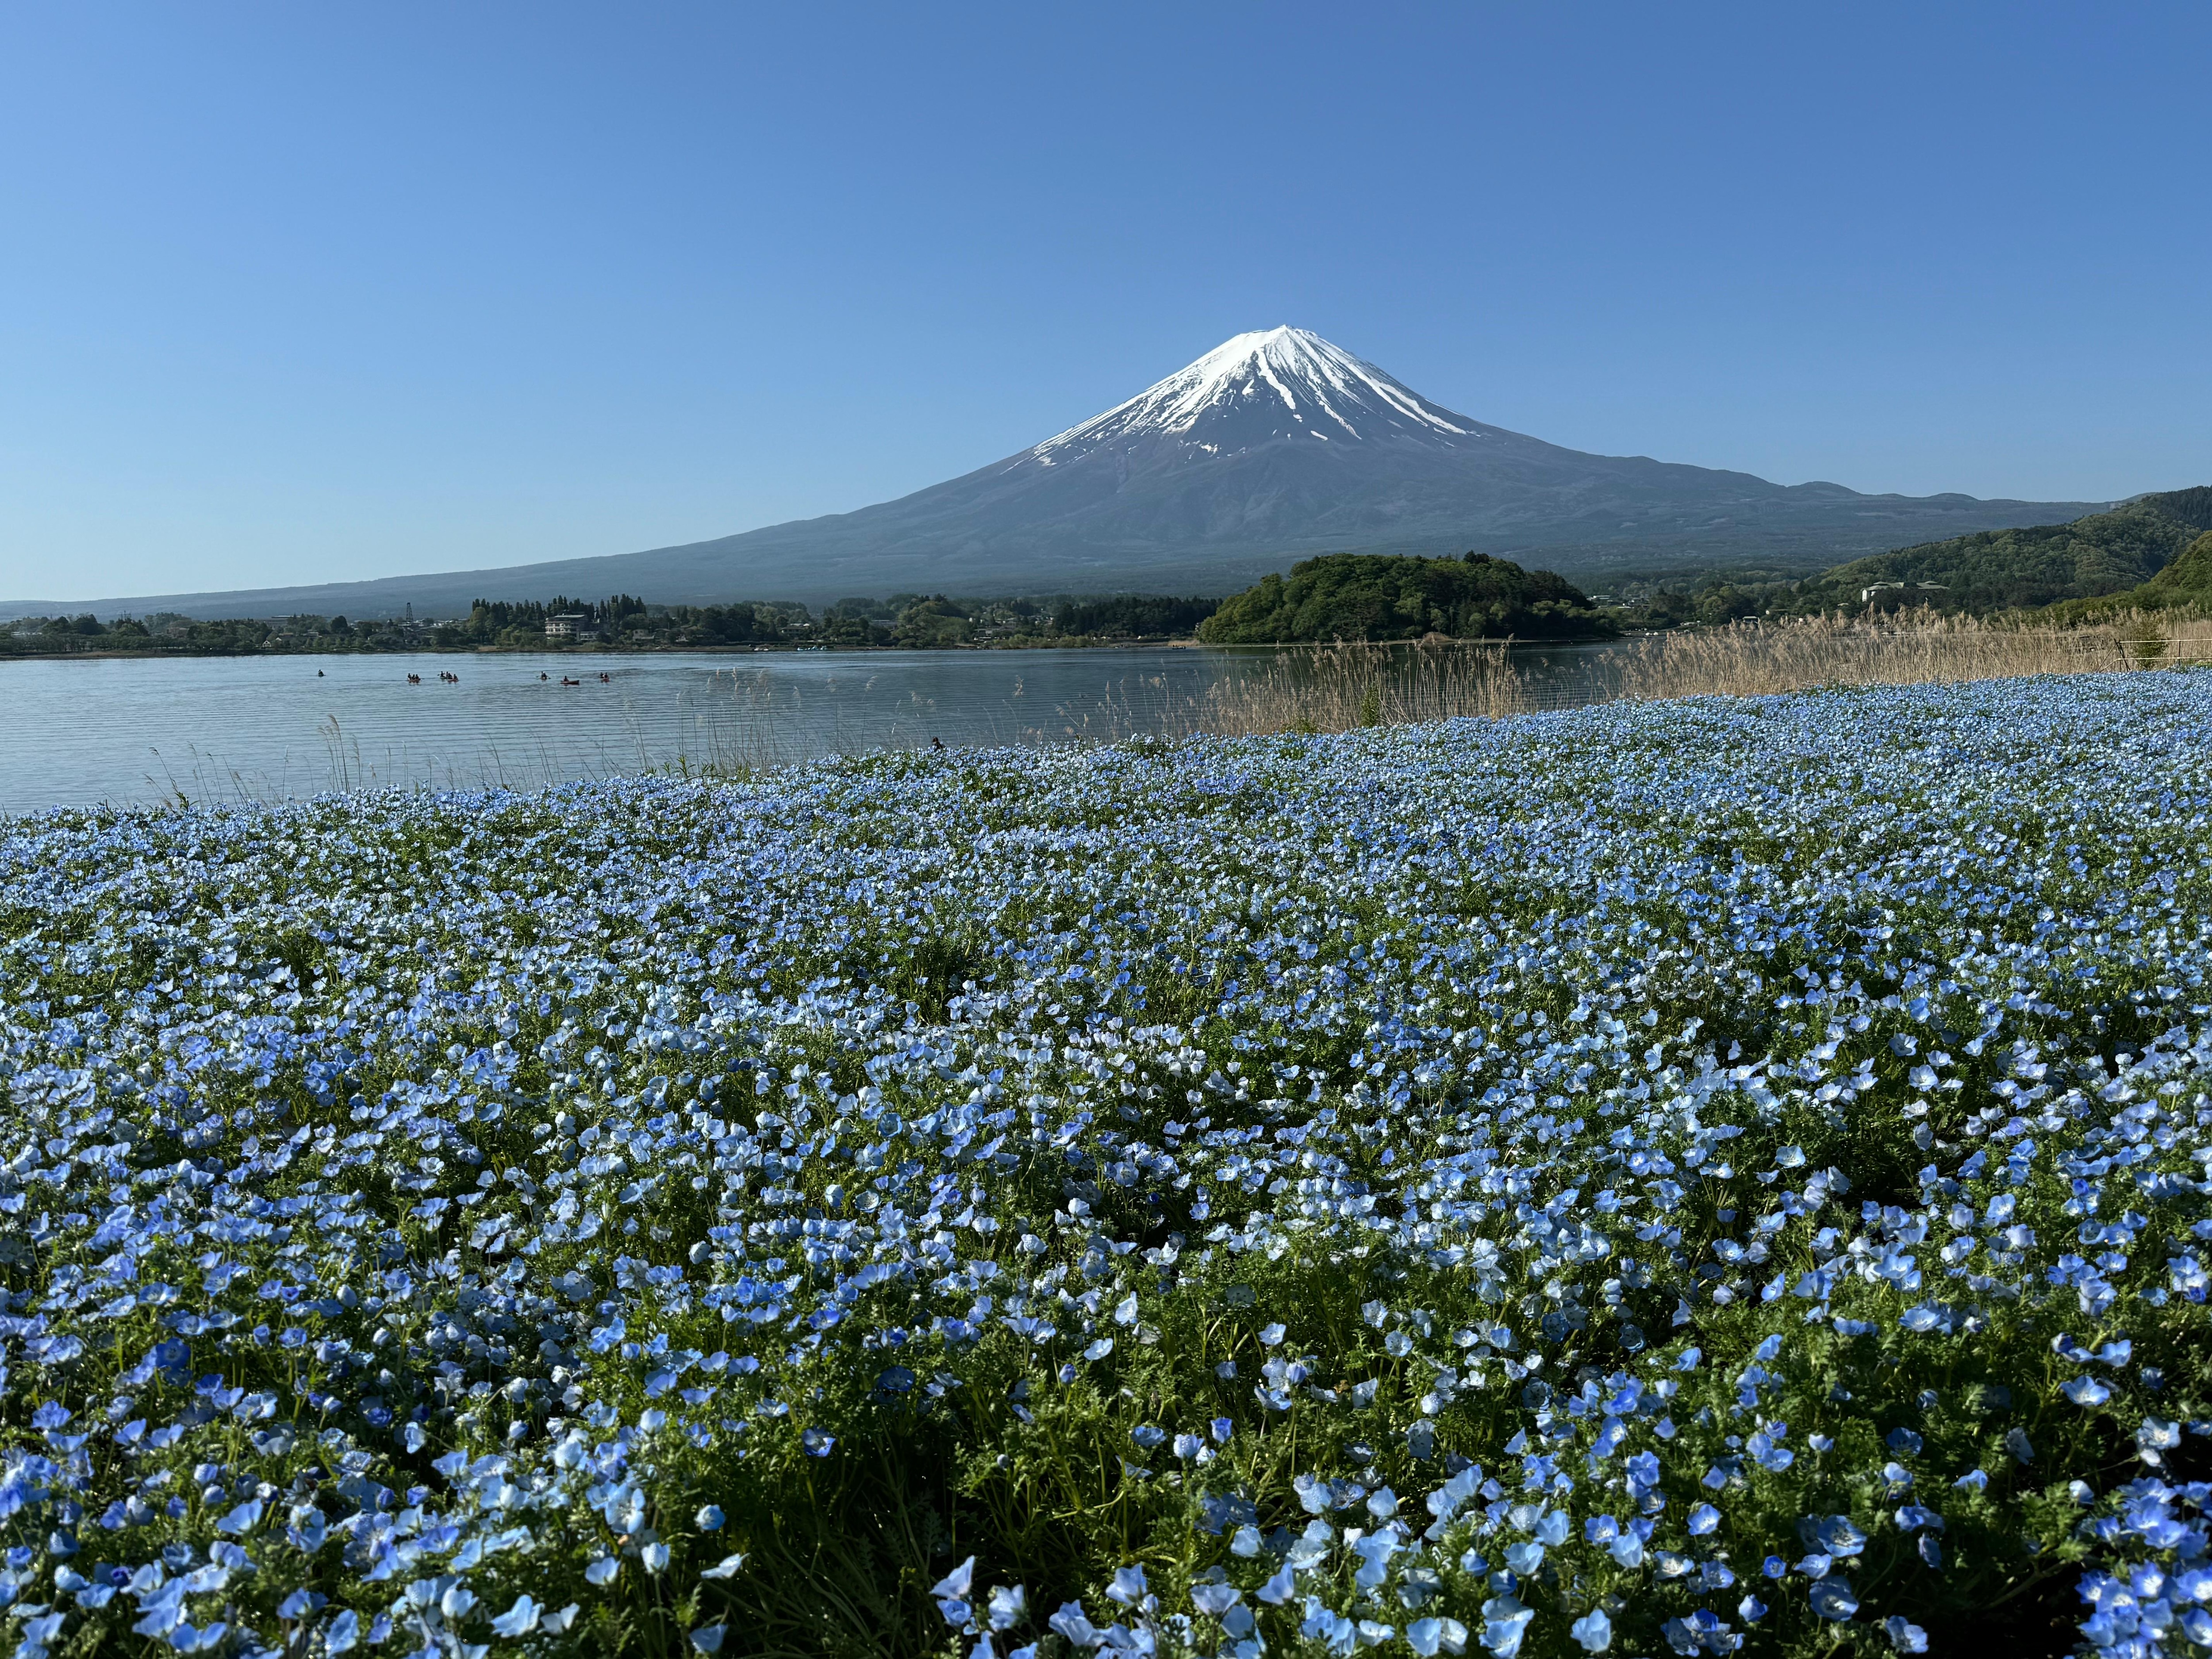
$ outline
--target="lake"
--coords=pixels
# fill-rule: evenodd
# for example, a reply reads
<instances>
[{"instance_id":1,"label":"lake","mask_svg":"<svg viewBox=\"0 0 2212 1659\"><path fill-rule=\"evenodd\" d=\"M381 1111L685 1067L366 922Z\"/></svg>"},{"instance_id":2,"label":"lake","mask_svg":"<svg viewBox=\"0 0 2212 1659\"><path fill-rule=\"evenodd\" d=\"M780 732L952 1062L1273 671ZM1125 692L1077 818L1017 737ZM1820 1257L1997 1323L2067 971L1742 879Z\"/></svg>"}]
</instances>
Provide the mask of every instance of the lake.
<instances>
[{"instance_id":1,"label":"lake","mask_svg":"<svg viewBox=\"0 0 2212 1659\"><path fill-rule=\"evenodd\" d=\"M1182 647L1052 651L418 654L167 659L93 658L0 662L0 812L66 805L285 798L351 787L521 787L663 767L766 763L893 747L1020 744L1117 738L1176 726L1179 711L1217 688L1270 670L1273 653ZM1559 647L1516 660L1555 685L1553 701L1577 701L1570 684L1584 653Z\"/></svg>"}]
</instances>

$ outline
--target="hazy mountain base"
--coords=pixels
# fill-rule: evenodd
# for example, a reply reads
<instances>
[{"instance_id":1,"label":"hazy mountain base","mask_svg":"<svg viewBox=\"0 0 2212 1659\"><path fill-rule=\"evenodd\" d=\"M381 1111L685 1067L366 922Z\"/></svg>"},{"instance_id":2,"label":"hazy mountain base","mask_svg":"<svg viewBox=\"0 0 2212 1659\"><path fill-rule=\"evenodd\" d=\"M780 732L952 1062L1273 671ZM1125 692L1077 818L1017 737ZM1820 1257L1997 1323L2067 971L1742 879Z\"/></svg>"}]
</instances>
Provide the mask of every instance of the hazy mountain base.
<instances>
[{"instance_id":1,"label":"hazy mountain base","mask_svg":"<svg viewBox=\"0 0 2212 1659\"><path fill-rule=\"evenodd\" d=\"M1725 526L1698 533L1629 534L1583 542L1491 533L1442 524L1437 529L1188 550L1088 545L1027 556L1019 548L951 550L937 556L857 549L811 568L797 548L732 549L745 537L635 554L374 580L95 600L0 601L0 617L164 612L200 619L343 613L357 619L398 614L410 603L422 617L465 617L473 599L491 592L512 598L558 592L642 591L658 603L701 605L769 599L824 607L849 594L919 589L971 593L1232 592L1300 559L1337 551L1432 557L1440 547L1478 550L1531 567L1548 568L1590 588L1607 592L1627 582L1670 578L1693 582L1722 572L1736 580L1810 578L1842 558L1877 551L1932 525L1882 520L1820 532ZM2049 513L2086 505L1971 501L1958 508L1949 525L2028 525Z\"/></svg>"}]
</instances>

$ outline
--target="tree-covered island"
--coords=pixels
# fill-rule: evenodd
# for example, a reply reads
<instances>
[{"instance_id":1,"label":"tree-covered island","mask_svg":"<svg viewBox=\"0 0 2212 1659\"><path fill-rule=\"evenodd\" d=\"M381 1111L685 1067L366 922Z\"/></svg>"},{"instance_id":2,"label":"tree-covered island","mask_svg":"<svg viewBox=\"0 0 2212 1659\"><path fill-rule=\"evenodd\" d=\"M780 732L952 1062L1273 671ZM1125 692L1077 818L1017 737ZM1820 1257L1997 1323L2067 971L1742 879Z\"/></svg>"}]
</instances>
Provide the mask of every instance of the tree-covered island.
<instances>
[{"instance_id":1,"label":"tree-covered island","mask_svg":"<svg viewBox=\"0 0 2212 1659\"><path fill-rule=\"evenodd\" d=\"M1209 644L1237 644L1407 641L1430 637L1551 640L1606 638L1618 632L1585 594L1553 572L1527 570L1509 561L1471 551L1458 559L1346 554L1324 556L1294 565L1286 577L1270 574L1252 588L1229 599L1198 628L1198 638Z\"/></svg>"}]
</instances>

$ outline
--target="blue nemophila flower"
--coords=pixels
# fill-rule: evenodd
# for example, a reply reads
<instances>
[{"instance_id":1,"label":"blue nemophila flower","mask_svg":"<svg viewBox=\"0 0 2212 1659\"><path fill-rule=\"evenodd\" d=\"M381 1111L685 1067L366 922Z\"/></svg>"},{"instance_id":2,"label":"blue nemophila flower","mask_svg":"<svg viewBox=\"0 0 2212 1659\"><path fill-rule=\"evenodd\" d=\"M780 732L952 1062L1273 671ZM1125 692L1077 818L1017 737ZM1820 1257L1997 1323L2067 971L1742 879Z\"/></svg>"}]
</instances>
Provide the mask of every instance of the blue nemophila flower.
<instances>
[{"instance_id":1,"label":"blue nemophila flower","mask_svg":"<svg viewBox=\"0 0 2212 1659\"><path fill-rule=\"evenodd\" d=\"M972 1611L968 1600L971 1594L975 1558L970 1555L933 1586L931 1594L938 1599L940 1612L946 1623L957 1628L965 1627L971 1621Z\"/></svg>"},{"instance_id":2,"label":"blue nemophila flower","mask_svg":"<svg viewBox=\"0 0 2212 1659\"><path fill-rule=\"evenodd\" d=\"M1940 1595L1942 1516L1914 1492L1974 1491L1977 1537L2083 1549L2086 1643L2192 1631L2193 1500L2113 1485L2185 1444L2204 1273L2201 845L2209 694L2185 676L1895 690L1074 757L1004 754L931 770L887 757L717 788L668 781L27 823L0 829L12 908L0 931L0 1207L32 1249L0 1311L9 1394L69 1412L0 1444L0 1540L88 1647L151 1619L159 1640L268 1646L288 1622L340 1652L461 1607L478 1626L526 1594L557 1636L631 1559L678 1595L739 1571L653 1534L712 1492L742 1537L802 1484L808 1427L871 1468L926 1442L1030 1502L1034 1474L1169 1423L1182 1474L1120 1486L1115 1519L1195 1540L1170 1592L1227 1600L1220 1639L1559 1649L1602 1593L1615 1647L1725 1646L1729 1563L1672 1547L1720 1508L1739 1560L1799 1559L1809 1596L1762 1615L1785 1643L1819 1618L1809 1589L1844 1572L1885 1618L1896 1594ZM1358 1308L1357 1345L1223 1354L1243 1314ZM1965 1425L2078 1500L2048 1523L1948 1438ZM1795 1527L1864 1486L1910 1552ZM1121 1651L1183 1640L1139 1598L1090 1641ZM1075 1559L1103 1587L1130 1534L1076 1522ZM1253 1386L1271 1454L1245 1468L1226 1414ZM2108 1397L2053 1416L2045 1395L2080 1376ZM1236 817L1188 781L1237 776ZM1590 1590L1571 1607L1537 1592L1553 1572ZM279 1617L309 1582L335 1604ZM1899 1425L1860 1466L1863 1423ZM1878 1200L1856 1160L1881 1145Z\"/></svg>"},{"instance_id":3,"label":"blue nemophila flower","mask_svg":"<svg viewBox=\"0 0 2212 1659\"><path fill-rule=\"evenodd\" d=\"M1858 1603L1850 1582L1843 1577L1831 1575L1819 1577L1811 1585L1808 1593L1812 1611L1822 1620L1840 1622L1848 1620L1856 1613Z\"/></svg>"},{"instance_id":4,"label":"blue nemophila flower","mask_svg":"<svg viewBox=\"0 0 2212 1659\"><path fill-rule=\"evenodd\" d=\"M1677 1652L1730 1651L1737 1640L1729 1626L1712 1609L1701 1607L1686 1615L1667 1620L1661 1628Z\"/></svg>"},{"instance_id":5,"label":"blue nemophila flower","mask_svg":"<svg viewBox=\"0 0 2212 1659\"><path fill-rule=\"evenodd\" d=\"M1786 1432L1786 1425L1777 1425L1772 1429L1756 1432L1745 1441L1745 1454L1761 1468L1778 1473L1786 1469L1795 1462L1795 1452L1778 1443L1782 1434Z\"/></svg>"},{"instance_id":6,"label":"blue nemophila flower","mask_svg":"<svg viewBox=\"0 0 2212 1659\"><path fill-rule=\"evenodd\" d=\"M2155 1465L2160 1460L2160 1455L2179 1446L2184 1437L2184 1428L2179 1423L2147 1415L2138 1426L2136 1435L2138 1454L2146 1462Z\"/></svg>"},{"instance_id":7,"label":"blue nemophila flower","mask_svg":"<svg viewBox=\"0 0 2212 1659\"><path fill-rule=\"evenodd\" d=\"M1480 1636L1486 1648L1498 1659L1515 1659L1535 1613L1510 1592L1485 1601L1481 1608L1485 1621Z\"/></svg>"},{"instance_id":8,"label":"blue nemophila flower","mask_svg":"<svg viewBox=\"0 0 2212 1659\"><path fill-rule=\"evenodd\" d=\"M1846 1516L1833 1515L1802 1520L1797 1525L1800 1535L1824 1553L1841 1559L1860 1555L1868 1543L1868 1535Z\"/></svg>"},{"instance_id":9,"label":"blue nemophila flower","mask_svg":"<svg viewBox=\"0 0 2212 1659\"><path fill-rule=\"evenodd\" d=\"M1193 1587L1191 1595L1193 1605L1198 1611L1209 1616L1219 1617L1242 1601L1242 1591L1230 1584L1202 1583Z\"/></svg>"},{"instance_id":10,"label":"blue nemophila flower","mask_svg":"<svg viewBox=\"0 0 2212 1659\"><path fill-rule=\"evenodd\" d=\"M1893 1648L1900 1654L1917 1655L1928 1652L1928 1641L1925 1631L1899 1615L1891 1615L1883 1621L1885 1632Z\"/></svg>"},{"instance_id":11,"label":"blue nemophila flower","mask_svg":"<svg viewBox=\"0 0 2212 1659\"><path fill-rule=\"evenodd\" d=\"M1078 1650L1097 1646L1101 1633L1090 1621L1079 1602L1067 1602L1061 1605L1047 1620L1048 1628L1060 1634Z\"/></svg>"},{"instance_id":12,"label":"blue nemophila flower","mask_svg":"<svg viewBox=\"0 0 2212 1659\"><path fill-rule=\"evenodd\" d=\"M1468 1628L1458 1620L1448 1618L1426 1617L1413 1620L1407 1626L1405 1634L1408 1644L1421 1659L1432 1659L1440 1653L1455 1656L1464 1652L1468 1638Z\"/></svg>"},{"instance_id":13,"label":"blue nemophila flower","mask_svg":"<svg viewBox=\"0 0 2212 1659\"><path fill-rule=\"evenodd\" d=\"M1011 1588L994 1586L988 1597L988 1619L991 1628L995 1631L1004 1631L1013 1627L1026 1615L1026 1589L1018 1585Z\"/></svg>"}]
</instances>

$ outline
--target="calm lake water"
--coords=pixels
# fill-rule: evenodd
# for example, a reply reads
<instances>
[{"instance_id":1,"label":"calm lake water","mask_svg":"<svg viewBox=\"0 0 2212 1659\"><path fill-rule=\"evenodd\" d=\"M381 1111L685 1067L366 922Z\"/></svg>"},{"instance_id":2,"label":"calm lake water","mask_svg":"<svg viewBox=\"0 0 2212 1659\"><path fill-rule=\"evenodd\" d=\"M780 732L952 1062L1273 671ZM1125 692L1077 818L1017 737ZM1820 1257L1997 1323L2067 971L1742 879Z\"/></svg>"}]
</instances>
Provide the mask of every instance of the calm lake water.
<instances>
[{"instance_id":1,"label":"calm lake water","mask_svg":"<svg viewBox=\"0 0 2212 1659\"><path fill-rule=\"evenodd\" d=\"M287 798L361 786L521 787L679 764L785 761L893 747L1029 743L1124 736L1152 729L1211 684L1266 670L1269 653L1164 647L1072 651L319 656L143 659L94 659L0 662L0 812L111 803ZM1555 675L1571 667L1576 653L1554 650L1546 660Z\"/></svg>"}]
</instances>

